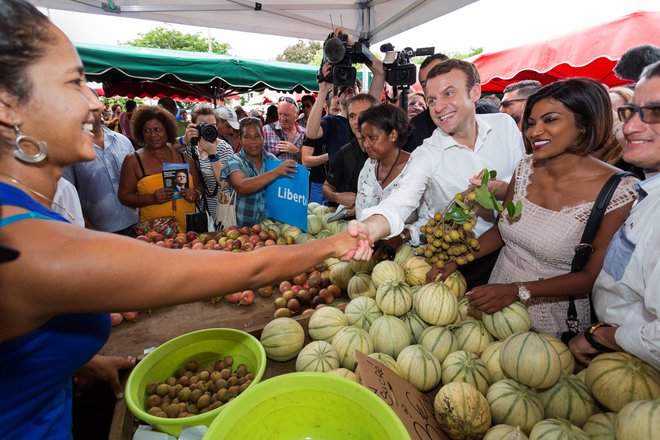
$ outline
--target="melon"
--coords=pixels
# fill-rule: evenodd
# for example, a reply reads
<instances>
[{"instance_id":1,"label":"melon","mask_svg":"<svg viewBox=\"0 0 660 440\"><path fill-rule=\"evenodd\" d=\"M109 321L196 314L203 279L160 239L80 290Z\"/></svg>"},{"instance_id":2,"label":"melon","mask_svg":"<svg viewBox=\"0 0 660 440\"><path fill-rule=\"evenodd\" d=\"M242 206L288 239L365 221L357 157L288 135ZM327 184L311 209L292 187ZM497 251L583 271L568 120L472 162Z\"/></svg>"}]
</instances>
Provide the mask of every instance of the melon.
<instances>
[{"instance_id":1,"label":"melon","mask_svg":"<svg viewBox=\"0 0 660 440\"><path fill-rule=\"evenodd\" d=\"M444 283L434 282L422 286L416 293L414 297L414 308L417 313L427 324L444 326L454 322L458 313L458 304L456 299L449 289Z\"/></svg>"},{"instance_id":2,"label":"melon","mask_svg":"<svg viewBox=\"0 0 660 440\"><path fill-rule=\"evenodd\" d=\"M298 355L296 362L296 372L327 372L331 370L339 368L339 362L338 355L330 343L323 341L313 341L303 348Z\"/></svg>"},{"instance_id":3,"label":"melon","mask_svg":"<svg viewBox=\"0 0 660 440\"><path fill-rule=\"evenodd\" d=\"M360 328L352 326L348 326L341 329L332 339L332 346L337 352L341 367L354 371L357 364L355 353L356 349L367 355L374 351L372 339L368 332Z\"/></svg>"},{"instance_id":4,"label":"melon","mask_svg":"<svg viewBox=\"0 0 660 440\"><path fill-rule=\"evenodd\" d=\"M413 344L419 343L423 331L429 327L417 314L412 308L411 310L402 316L400 318L411 332ZM414 293L413 296L414 299Z\"/></svg>"},{"instance_id":5,"label":"melon","mask_svg":"<svg viewBox=\"0 0 660 440\"><path fill-rule=\"evenodd\" d=\"M531 326L531 319L526 307L521 302L515 302L510 305L503 308L497 312L491 314L483 312L481 318L484 325L490 334L499 340L503 340L512 334L520 332L526 332L530 330Z\"/></svg>"},{"instance_id":6,"label":"melon","mask_svg":"<svg viewBox=\"0 0 660 440\"><path fill-rule=\"evenodd\" d=\"M316 208L322 205L316 202L311 202L307 205L307 209L308 213L313 213Z\"/></svg>"},{"instance_id":7,"label":"melon","mask_svg":"<svg viewBox=\"0 0 660 440\"><path fill-rule=\"evenodd\" d=\"M472 385L485 395L488 390L491 381L490 374L482 360L474 353L459 350L449 354L442 363L442 383L445 384L452 382L464 382Z\"/></svg>"},{"instance_id":8,"label":"melon","mask_svg":"<svg viewBox=\"0 0 660 440\"><path fill-rule=\"evenodd\" d=\"M591 416L582 427L583 431L589 436L590 440L616 440L615 431L615 427L617 418L617 414L613 412L607 412L605 413L597 413Z\"/></svg>"},{"instance_id":9,"label":"melon","mask_svg":"<svg viewBox=\"0 0 660 440\"><path fill-rule=\"evenodd\" d=\"M631 402L623 407L619 413L617 419L615 426L615 431L617 439L650 440L657 440L660 435L660 400L644 400Z\"/></svg>"},{"instance_id":10,"label":"melon","mask_svg":"<svg viewBox=\"0 0 660 440\"><path fill-rule=\"evenodd\" d=\"M462 299L458 301L458 311L456 319L456 320L453 322L457 324L469 318L468 310L470 309L468 299L467 297L463 297Z\"/></svg>"},{"instance_id":11,"label":"melon","mask_svg":"<svg viewBox=\"0 0 660 440\"><path fill-rule=\"evenodd\" d=\"M507 378L502 371L500 363L500 352L503 341L494 341L486 347L480 356L489 372L491 376L491 383L501 380Z\"/></svg>"},{"instance_id":12,"label":"melon","mask_svg":"<svg viewBox=\"0 0 660 440\"><path fill-rule=\"evenodd\" d=\"M368 332L374 320L384 315L378 307L374 299L365 296L361 296L350 301L346 306L344 311L348 324L359 327Z\"/></svg>"},{"instance_id":13,"label":"melon","mask_svg":"<svg viewBox=\"0 0 660 440\"><path fill-rule=\"evenodd\" d=\"M409 330L401 320L393 316L387 315L383 315L375 320L371 325L369 332L373 342L373 346L375 351L387 354L395 358L397 357L401 350L411 344L412 336Z\"/></svg>"},{"instance_id":14,"label":"melon","mask_svg":"<svg viewBox=\"0 0 660 440\"><path fill-rule=\"evenodd\" d=\"M332 266L329 270L330 272L329 277L332 284L334 284L343 290L347 290L346 289L350 280L354 274L350 267L350 262L342 261Z\"/></svg>"},{"instance_id":15,"label":"melon","mask_svg":"<svg viewBox=\"0 0 660 440\"><path fill-rule=\"evenodd\" d=\"M581 427L596 410L594 399L589 390L584 383L574 375L568 375L562 374L558 382L550 388L539 393L542 402L544 407L544 413L546 418L561 418L567 420L577 426Z\"/></svg>"},{"instance_id":16,"label":"melon","mask_svg":"<svg viewBox=\"0 0 660 440\"><path fill-rule=\"evenodd\" d=\"M581 380L586 383L586 368L581 370L577 373L576 372L576 377L577 377Z\"/></svg>"},{"instance_id":17,"label":"melon","mask_svg":"<svg viewBox=\"0 0 660 440\"><path fill-rule=\"evenodd\" d=\"M437 419L442 429L451 439L481 440L491 425L491 413L486 399L476 388L469 384L460 382L455 382L444 385L438 392L434 400L434 407Z\"/></svg>"},{"instance_id":18,"label":"melon","mask_svg":"<svg viewBox=\"0 0 660 440\"><path fill-rule=\"evenodd\" d=\"M349 325L345 314L340 310L334 307L324 307L315 311L310 317L308 325L308 331L312 340L321 340L330 343L339 330Z\"/></svg>"},{"instance_id":19,"label":"melon","mask_svg":"<svg viewBox=\"0 0 660 440\"><path fill-rule=\"evenodd\" d=\"M355 382L360 383L360 382L356 374L352 371L348 369L344 368L339 368L337 369L328 371L327 374L335 375L341 377L342 377Z\"/></svg>"},{"instance_id":20,"label":"melon","mask_svg":"<svg viewBox=\"0 0 660 440\"><path fill-rule=\"evenodd\" d=\"M298 322L290 318L275 318L267 324L262 331L260 340L268 357L272 360L282 362L290 360L296 357L303 347L304 343L305 335L303 328Z\"/></svg>"},{"instance_id":21,"label":"melon","mask_svg":"<svg viewBox=\"0 0 660 440\"><path fill-rule=\"evenodd\" d=\"M503 372L513 379L527 386L538 389L547 389L556 384L561 374L561 365L558 353L548 341L538 334L533 332L523 332L509 336L504 342L500 351L500 363Z\"/></svg>"},{"instance_id":22,"label":"melon","mask_svg":"<svg viewBox=\"0 0 660 440\"><path fill-rule=\"evenodd\" d=\"M423 257L416 257L408 258L402 266L404 270L406 283L411 286L421 286L426 284L426 276L431 267Z\"/></svg>"},{"instance_id":23,"label":"melon","mask_svg":"<svg viewBox=\"0 0 660 440\"><path fill-rule=\"evenodd\" d=\"M342 261L338 259L333 257L331 257L326 259L325 258L324 262L327 266L329 271L335 264L341 263L340 262Z\"/></svg>"},{"instance_id":24,"label":"melon","mask_svg":"<svg viewBox=\"0 0 660 440\"><path fill-rule=\"evenodd\" d=\"M472 352L478 355L480 355L487 346L493 342L493 338L486 329L482 322L473 319L469 319L457 324L450 326L451 329L456 339L459 349Z\"/></svg>"},{"instance_id":25,"label":"melon","mask_svg":"<svg viewBox=\"0 0 660 440\"><path fill-rule=\"evenodd\" d=\"M534 390L511 379L503 379L492 384L487 392L486 397L492 413L493 422L497 424L505 424L513 426L518 426L524 433L529 434L533 427L544 418L543 406L539 396Z\"/></svg>"},{"instance_id":26,"label":"melon","mask_svg":"<svg viewBox=\"0 0 660 440\"><path fill-rule=\"evenodd\" d=\"M331 214L335 212L334 211L331 207L323 205L320 205L316 207L312 211L314 215L321 216L322 219L326 217L324 216L329 213Z\"/></svg>"},{"instance_id":27,"label":"melon","mask_svg":"<svg viewBox=\"0 0 660 440\"><path fill-rule=\"evenodd\" d=\"M377 289L375 300L378 306L383 312L385 314L399 317L411 310L413 301L411 289L405 282L389 280L381 284Z\"/></svg>"},{"instance_id":28,"label":"melon","mask_svg":"<svg viewBox=\"0 0 660 440\"><path fill-rule=\"evenodd\" d=\"M521 431L519 427L515 427L508 425L503 424L499 424L494 426L488 430L486 434L483 438L483 440L528 440L528 437Z\"/></svg>"},{"instance_id":29,"label":"melon","mask_svg":"<svg viewBox=\"0 0 660 440\"><path fill-rule=\"evenodd\" d=\"M334 235L332 232L326 229L323 229L317 233L315 237L318 239L326 238L331 236Z\"/></svg>"},{"instance_id":30,"label":"melon","mask_svg":"<svg viewBox=\"0 0 660 440\"><path fill-rule=\"evenodd\" d=\"M539 422L532 430L528 439L532 440L590 440L586 433L576 426L565 420L552 418Z\"/></svg>"},{"instance_id":31,"label":"melon","mask_svg":"<svg viewBox=\"0 0 660 440\"><path fill-rule=\"evenodd\" d=\"M402 377L409 382L419 390L425 392L434 388L441 382L441 362L431 352L420 345L416 344L405 347L399 354L396 359Z\"/></svg>"},{"instance_id":32,"label":"melon","mask_svg":"<svg viewBox=\"0 0 660 440\"><path fill-rule=\"evenodd\" d=\"M431 326L422 333L418 343L431 352L442 362L444 361L448 354L457 350L458 350L458 345L452 332L447 327L437 326Z\"/></svg>"},{"instance_id":33,"label":"melon","mask_svg":"<svg viewBox=\"0 0 660 440\"><path fill-rule=\"evenodd\" d=\"M284 228L282 232L284 237L290 237L295 240L298 236L302 234L303 232L302 230L294 226L289 226L289 227L285 229Z\"/></svg>"},{"instance_id":34,"label":"melon","mask_svg":"<svg viewBox=\"0 0 660 440\"><path fill-rule=\"evenodd\" d=\"M364 272L365 273L370 274L375 266L376 261L372 258L367 261L353 260L350 261L351 270L356 274Z\"/></svg>"},{"instance_id":35,"label":"melon","mask_svg":"<svg viewBox=\"0 0 660 440\"><path fill-rule=\"evenodd\" d=\"M458 271L454 271L444 280L444 284L447 285L455 296L457 300L461 300L464 297L467 290L467 285L465 277Z\"/></svg>"},{"instance_id":36,"label":"melon","mask_svg":"<svg viewBox=\"0 0 660 440\"><path fill-rule=\"evenodd\" d=\"M407 243L402 243L396 251L394 260L397 264L402 265L410 258L415 257L415 252L413 248Z\"/></svg>"},{"instance_id":37,"label":"melon","mask_svg":"<svg viewBox=\"0 0 660 440\"><path fill-rule=\"evenodd\" d=\"M628 403L639 400L656 399L660 394L660 373L648 364L640 359L627 353L620 352L602 354L593 359L589 365L586 372L585 381L594 396L599 402L612 411L618 412Z\"/></svg>"},{"instance_id":38,"label":"melon","mask_svg":"<svg viewBox=\"0 0 660 440\"><path fill-rule=\"evenodd\" d=\"M392 261L382 261L375 265L371 274L374 285L377 290L380 285L389 280L404 282L405 280L405 273L402 267L398 264Z\"/></svg>"},{"instance_id":39,"label":"melon","mask_svg":"<svg viewBox=\"0 0 660 440\"><path fill-rule=\"evenodd\" d=\"M307 232L312 235L315 235L323 229L323 224L321 220L322 219L315 215L308 215L307 218Z\"/></svg>"},{"instance_id":40,"label":"melon","mask_svg":"<svg viewBox=\"0 0 660 440\"><path fill-rule=\"evenodd\" d=\"M349 298L354 299L361 296L372 298L374 298L376 294L376 289L374 286L370 275L366 273L357 273L351 277L348 283L347 291Z\"/></svg>"},{"instance_id":41,"label":"melon","mask_svg":"<svg viewBox=\"0 0 660 440\"><path fill-rule=\"evenodd\" d=\"M560 339L552 335L546 334L539 334L543 337L553 346L559 355L561 364L562 371L566 374L573 374L576 365L576 361L567 345L563 343Z\"/></svg>"},{"instance_id":42,"label":"melon","mask_svg":"<svg viewBox=\"0 0 660 440\"><path fill-rule=\"evenodd\" d=\"M384 353L375 352L368 355L370 357L381 363L389 369L391 370L399 376L401 376L401 373L398 364L394 358Z\"/></svg>"}]
</instances>

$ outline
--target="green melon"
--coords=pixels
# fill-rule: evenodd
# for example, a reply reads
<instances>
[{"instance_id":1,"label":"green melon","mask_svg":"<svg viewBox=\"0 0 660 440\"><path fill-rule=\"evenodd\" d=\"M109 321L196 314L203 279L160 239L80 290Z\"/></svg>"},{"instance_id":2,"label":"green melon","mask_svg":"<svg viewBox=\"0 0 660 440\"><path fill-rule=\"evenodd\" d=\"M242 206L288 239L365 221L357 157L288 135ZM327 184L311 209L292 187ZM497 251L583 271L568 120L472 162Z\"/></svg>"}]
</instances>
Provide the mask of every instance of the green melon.
<instances>
[{"instance_id":1,"label":"green melon","mask_svg":"<svg viewBox=\"0 0 660 440\"><path fill-rule=\"evenodd\" d=\"M458 345L452 332L447 327L435 326L431 326L422 333L418 343L431 352L442 362L444 361L448 354L457 350L458 350Z\"/></svg>"},{"instance_id":2,"label":"green melon","mask_svg":"<svg viewBox=\"0 0 660 440\"><path fill-rule=\"evenodd\" d=\"M443 431L452 439L478 440L482 438L491 426L491 413L487 402L483 395L474 387L468 383L454 382L444 385L438 392L434 400L434 406L437 419Z\"/></svg>"},{"instance_id":3,"label":"green melon","mask_svg":"<svg viewBox=\"0 0 660 440\"><path fill-rule=\"evenodd\" d=\"M308 331L312 340L321 340L330 343L338 331L349 325L345 314L340 310L334 307L324 307L315 311L311 316L308 325Z\"/></svg>"},{"instance_id":4,"label":"green melon","mask_svg":"<svg viewBox=\"0 0 660 440\"><path fill-rule=\"evenodd\" d=\"M347 305L344 312L349 325L357 326L368 332L374 320L384 315L378 307L374 299L365 296L361 296L350 301Z\"/></svg>"},{"instance_id":5,"label":"green melon","mask_svg":"<svg viewBox=\"0 0 660 440\"><path fill-rule=\"evenodd\" d=\"M531 326L531 319L526 307L519 302L515 302L492 314L482 313L482 321L490 334L499 340L503 340L512 334L520 332L526 332L530 330Z\"/></svg>"},{"instance_id":6,"label":"green melon","mask_svg":"<svg viewBox=\"0 0 660 440\"><path fill-rule=\"evenodd\" d=\"M354 371L357 363L354 351L358 350L366 355L374 352L372 339L368 332L360 328L352 326L348 326L341 329L332 339L332 346L337 352L341 367Z\"/></svg>"},{"instance_id":7,"label":"green melon","mask_svg":"<svg viewBox=\"0 0 660 440\"><path fill-rule=\"evenodd\" d=\"M449 289L445 284L438 282L434 282L422 286L415 294L413 303L415 311L427 324L444 326L454 322L458 312L458 304L456 299Z\"/></svg>"},{"instance_id":8,"label":"green melon","mask_svg":"<svg viewBox=\"0 0 660 440\"><path fill-rule=\"evenodd\" d=\"M538 395L534 390L511 379L505 379L494 383L490 387L486 395L486 398L490 407L494 423L499 424L505 424L513 426L518 426L524 433L529 434L533 427L544 418L544 412L542 403Z\"/></svg>"},{"instance_id":9,"label":"green melon","mask_svg":"<svg viewBox=\"0 0 660 440\"><path fill-rule=\"evenodd\" d=\"M546 389L552 387L559 379L561 372L561 363L558 353L548 341L538 334L533 332L526 332L512 335L505 340L500 351L500 362L503 372L510 377L527 386L538 389Z\"/></svg>"},{"instance_id":10,"label":"green melon","mask_svg":"<svg viewBox=\"0 0 660 440\"><path fill-rule=\"evenodd\" d=\"M302 326L296 321L290 318L276 318L268 323L262 331L260 340L268 357L273 360L281 362L290 360L296 357L303 347L305 336Z\"/></svg>"},{"instance_id":11,"label":"green melon","mask_svg":"<svg viewBox=\"0 0 660 440\"><path fill-rule=\"evenodd\" d=\"M412 308L410 311L400 317L406 326L410 331L412 336L412 343L414 344L419 343L423 331L429 327L417 314Z\"/></svg>"},{"instance_id":12,"label":"green melon","mask_svg":"<svg viewBox=\"0 0 660 440\"><path fill-rule=\"evenodd\" d=\"M529 437L530 440L590 440L588 436L580 428L573 425L568 421L561 419L548 419L540 422L534 427Z\"/></svg>"},{"instance_id":13,"label":"green melon","mask_svg":"<svg viewBox=\"0 0 660 440\"><path fill-rule=\"evenodd\" d=\"M458 324L450 326L458 344L459 349L472 352L480 355L487 346L493 342L493 338L486 329L482 322L472 319L468 319Z\"/></svg>"},{"instance_id":14,"label":"green melon","mask_svg":"<svg viewBox=\"0 0 660 440\"><path fill-rule=\"evenodd\" d=\"M382 261L375 265L371 273L373 285L377 288L387 281L396 281L405 282L405 273L402 267L398 264L392 261Z\"/></svg>"},{"instance_id":15,"label":"green melon","mask_svg":"<svg viewBox=\"0 0 660 440\"><path fill-rule=\"evenodd\" d=\"M296 372L327 372L331 370L339 368L339 362L338 355L330 343L322 341L313 341L303 348L298 355L296 362Z\"/></svg>"},{"instance_id":16,"label":"green melon","mask_svg":"<svg viewBox=\"0 0 660 440\"><path fill-rule=\"evenodd\" d=\"M371 325L369 332L372 339L375 351L387 354L395 358L401 351L411 343L412 335L404 323L399 319L393 316L387 315L383 315L375 320Z\"/></svg>"},{"instance_id":17,"label":"green melon","mask_svg":"<svg viewBox=\"0 0 660 440\"><path fill-rule=\"evenodd\" d=\"M552 387L539 393L539 395L544 406L545 417L550 418L561 418L567 420L577 426L581 427L596 410L594 399L586 385L578 378L574 375L568 375L562 374L558 382Z\"/></svg>"},{"instance_id":18,"label":"green melon","mask_svg":"<svg viewBox=\"0 0 660 440\"><path fill-rule=\"evenodd\" d=\"M419 390L425 392L434 388L441 382L441 362L428 350L418 344L405 347L399 354L396 359L400 369L402 377L409 382Z\"/></svg>"},{"instance_id":19,"label":"green melon","mask_svg":"<svg viewBox=\"0 0 660 440\"><path fill-rule=\"evenodd\" d=\"M377 289L375 300L378 306L383 312L385 314L399 317L408 312L412 307L413 302L411 289L405 282L388 280L381 284Z\"/></svg>"},{"instance_id":20,"label":"green melon","mask_svg":"<svg viewBox=\"0 0 660 440\"><path fill-rule=\"evenodd\" d=\"M616 440L615 430L615 426L617 418L617 413L611 412L607 412L605 413L597 413L591 416L582 427L583 431L589 436L590 440Z\"/></svg>"},{"instance_id":21,"label":"green melon","mask_svg":"<svg viewBox=\"0 0 660 440\"><path fill-rule=\"evenodd\" d=\"M465 382L471 384L476 388L485 396L491 383L490 374L482 360L474 353L459 350L449 354L442 363L442 383L445 384L452 382Z\"/></svg>"}]
</instances>

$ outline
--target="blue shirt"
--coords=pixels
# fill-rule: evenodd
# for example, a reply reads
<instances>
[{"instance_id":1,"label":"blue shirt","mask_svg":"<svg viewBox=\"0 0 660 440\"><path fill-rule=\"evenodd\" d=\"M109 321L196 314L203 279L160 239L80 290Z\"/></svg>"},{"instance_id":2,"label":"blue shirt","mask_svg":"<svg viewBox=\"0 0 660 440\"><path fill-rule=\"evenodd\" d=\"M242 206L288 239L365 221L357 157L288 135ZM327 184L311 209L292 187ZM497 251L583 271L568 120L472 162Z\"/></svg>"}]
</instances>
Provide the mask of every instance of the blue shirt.
<instances>
[{"instance_id":1,"label":"blue shirt","mask_svg":"<svg viewBox=\"0 0 660 440\"><path fill-rule=\"evenodd\" d=\"M350 127L348 119L342 116L334 115L326 115L321 120L321 126L323 130L323 136L321 139L326 148L330 162L334 158L335 154L345 145L351 141L355 137Z\"/></svg>"},{"instance_id":2,"label":"blue shirt","mask_svg":"<svg viewBox=\"0 0 660 440\"><path fill-rule=\"evenodd\" d=\"M251 226L258 223L265 217L266 210L265 195L265 189L263 188L249 195L236 194L236 208L237 226ZM246 155L243 149L228 160L226 165L222 170L222 177L226 179L233 173L237 171L242 171L246 179L255 177L266 172L266 159L278 159L273 155L262 149L262 158L261 167L258 171L255 165Z\"/></svg>"},{"instance_id":3,"label":"blue shirt","mask_svg":"<svg viewBox=\"0 0 660 440\"><path fill-rule=\"evenodd\" d=\"M64 168L64 177L76 187L84 214L89 220L95 229L107 232L116 232L138 223L138 210L121 204L118 198L118 192L121 168L125 157L135 151L129 139L122 135L102 126L105 148L94 145L96 157L93 161L79 163Z\"/></svg>"}]
</instances>

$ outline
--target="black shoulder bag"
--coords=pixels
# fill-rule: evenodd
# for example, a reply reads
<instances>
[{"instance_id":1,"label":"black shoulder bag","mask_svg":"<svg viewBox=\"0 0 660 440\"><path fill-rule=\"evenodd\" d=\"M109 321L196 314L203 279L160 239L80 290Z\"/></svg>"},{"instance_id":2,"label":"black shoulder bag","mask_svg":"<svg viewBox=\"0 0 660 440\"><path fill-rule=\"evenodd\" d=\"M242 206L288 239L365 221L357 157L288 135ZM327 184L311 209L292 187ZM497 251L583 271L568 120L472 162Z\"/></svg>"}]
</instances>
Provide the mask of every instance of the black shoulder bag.
<instances>
[{"instance_id":1,"label":"black shoulder bag","mask_svg":"<svg viewBox=\"0 0 660 440\"><path fill-rule=\"evenodd\" d=\"M620 171L614 174L607 180L597 197L595 201L580 242L575 248L575 255L572 261L571 268L571 272L577 272L582 270L587 263L593 251L593 242L602 221L608 205L622 178L626 176L634 176L632 173ZM579 321L575 304L575 300L574 296L570 296L566 322L569 330L561 334L561 340L567 344L574 337L578 335L579 327ZM592 323L597 321L593 307L590 292L589 297L590 313Z\"/></svg>"}]
</instances>

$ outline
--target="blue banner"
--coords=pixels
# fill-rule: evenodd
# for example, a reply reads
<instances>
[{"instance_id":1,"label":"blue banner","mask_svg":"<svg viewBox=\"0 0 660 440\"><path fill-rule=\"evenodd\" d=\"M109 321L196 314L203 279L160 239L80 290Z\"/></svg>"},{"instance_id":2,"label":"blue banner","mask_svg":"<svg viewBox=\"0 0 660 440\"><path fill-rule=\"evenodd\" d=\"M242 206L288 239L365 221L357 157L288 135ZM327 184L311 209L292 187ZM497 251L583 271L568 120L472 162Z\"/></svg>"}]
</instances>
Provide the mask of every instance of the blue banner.
<instances>
[{"instance_id":1,"label":"blue banner","mask_svg":"<svg viewBox=\"0 0 660 440\"><path fill-rule=\"evenodd\" d=\"M307 206L309 202L309 171L302 165L298 163L297 170L293 178L283 177L278 178L266 187L266 216L284 223L295 226L306 232L307 230ZM269 171L274 169L283 162L270 159L266 161L266 170Z\"/></svg>"}]
</instances>

